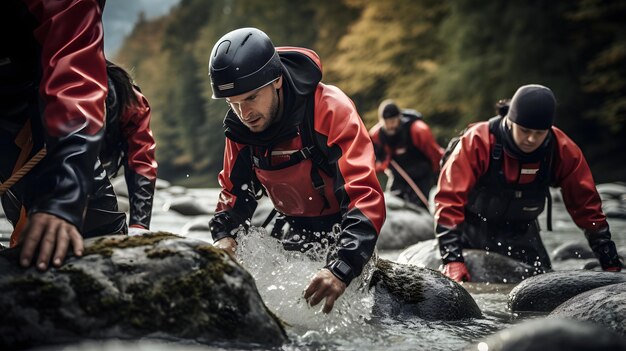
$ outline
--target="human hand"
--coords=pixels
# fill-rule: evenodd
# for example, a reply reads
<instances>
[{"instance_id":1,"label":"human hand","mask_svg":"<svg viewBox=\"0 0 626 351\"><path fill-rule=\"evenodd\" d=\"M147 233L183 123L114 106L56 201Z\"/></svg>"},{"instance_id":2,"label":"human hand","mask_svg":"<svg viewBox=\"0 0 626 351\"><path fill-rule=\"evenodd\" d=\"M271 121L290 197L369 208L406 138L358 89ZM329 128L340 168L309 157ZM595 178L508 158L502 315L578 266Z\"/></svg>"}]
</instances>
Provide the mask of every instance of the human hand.
<instances>
[{"instance_id":1,"label":"human hand","mask_svg":"<svg viewBox=\"0 0 626 351\"><path fill-rule=\"evenodd\" d=\"M236 259L236 254L235 256L237 245L237 243L234 238L230 237L224 237L214 243L214 247L225 250L228 255L234 260Z\"/></svg>"},{"instance_id":2,"label":"human hand","mask_svg":"<svg viewBox=\"0 0 626 351\"><path fill-rule=\"evenodd\" d=\"M443 269L442 273L449 278L458 282L465 281L469 282L471 279L470 275L464 262L450 262L445 265Z\"/></svg>"},{"instance_id":3,"label":"human hand","mask_svg":"<svg viewBox=\"0 0 626 351\"><path fill-rule=\"evenodd\" d=\"M338 278L328 269L324 268L317 273L311 280L304 293L304 297L311 306L316 306L322 299L326 298L323 310L324 313L330 313L334 306L335 301L343 294L347 286L346 284Z\"/></svg>"},{"instance_id":4,"label":"human hand","mask_svg":"<svg viewBox=\"0 0 626 351\"><path fill-rule=\"evenodd\" d=\"M47 269L52 256L52 262L55 267L59 267L62 263L67 253L70 242L76 256L82 256L84 248L83 245L83 239L77 228L72 224L61 218L51 214L40 212L31 215L25 228L20 236L20 242L22 245L20 256L20 264L24 267L28 267L31 263L36 250L39 246L39 255L36 261L36 266L38 270L43 271Z\"/></svg>"}]
</instances>

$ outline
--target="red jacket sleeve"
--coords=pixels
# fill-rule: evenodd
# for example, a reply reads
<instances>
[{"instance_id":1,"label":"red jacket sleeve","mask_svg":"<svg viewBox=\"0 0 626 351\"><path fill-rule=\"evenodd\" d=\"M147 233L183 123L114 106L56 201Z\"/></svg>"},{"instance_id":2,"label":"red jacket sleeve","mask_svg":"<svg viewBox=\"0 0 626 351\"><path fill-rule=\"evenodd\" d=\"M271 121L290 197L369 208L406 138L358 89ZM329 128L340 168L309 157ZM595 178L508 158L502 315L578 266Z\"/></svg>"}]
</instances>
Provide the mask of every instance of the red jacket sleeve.
<instances>
[{"instance_id":1,"label":"red jacket sleeve","mask_svg":"<svg viewBox=\"0 0 626 351\"><path fill-rule=\"evenodd\" d=\"M151 110L148 101L140 92L135 89L134 92L139 103L138 105L127 108L122 115L120 121L123 136L128 143L128 158L127 162L128 168L132 170L136 173L152 181L156 180L157 174L157 163L155 159L155 150L156 144L150 127L151 115Z\"/></svg>"},{"instance_id":2,"label":"red jacket sleeve","mask_svg":"<svg viewBox=\"0 0 626 351\"><path fill-rule=\"evenodd\" d=\"M102 10L97 0L56 1L26 0L25 4L38 23L33 33L40 46L41 79L39 89L42 106L41 122L47 151L47 155L38 166L40 173L45 175L31 191L30 212L46 212L62 217L82 229L84 212L92 186L95 166L104 120L104 108L107 91L107 82L103 48L103 30L101 22Z\"/></svg>"},{"instance_id":3,"label":"red jacket sleeve","mask_svg":"<svg viewBox=\"0 0 626 351\"><path fill-rule=\"evenodd\" d=\"M386 211L383 193L375 174L374 164L375 160L373 147L367 131L352 101L338 88L320 83L316 91L315 116L315 131L326 138L329 164L335 168L335 193L340 205L343 218L338 250L339 259L347 263L356 275L360 274L364 265L372 255L378 235L385 219Z\"/></svg>"},{"instance_id":4,"label":"red jacket sleeve","mask_svg":"<svg viewBox=\"0 0 626 351\"><path fill-rule=\"evenodd\" d=\"M602 210L602 205L600 197L597 191L593 177L585 158L580 149L570 138L557 128L553 127L554 134L557 140L557 151L555 159L555 179L556 185L560 186L564 203L568 211L576 225L581 228L592 233L599 231L608 226L605 215Z\"/></svg>"},{"instance_id":5,"label":"red jacket sleeve","mask_svg":"<svg viewBox=\"0 0 626 351\"><path fill-rule=\"evenodd\" d=\"M120 127L123 138L126 142L127 148L125 162L125 177L129 192L130 212L130 226L139 226L148 229L150 224L157 171L157 163L155 159L155 142L150 127L151 111L147 99L138 90L134 89L138 104L127 107L123 112L120 119Z\"/></svg>"},{"instance_id":6,"label":"red jacket sleeve","mask_svg":"<svg viewBox=\"0 0 626 351\"><path fill-rule=\"evenodd\" d=\"M435 224L449 228L454 228L465 221L464 208L468 201L469 192L473 189L478 179L487 172L489 164L491 139L490 138L488 122L473 125L461 138L455 149L441 170L435 197Z\"/></svg>"},{"instance_id":7,"label":"red jacket sleeve","mask_svg":"<svg viewBox=\"0 0 626 351\"><path fill-rule=\"evenodd\" d=\"M443 148L437 144L428 125L424 121L418 120L411 124L410 134L414 146L424 154L431 162L432 168L434 172L439 171L439 162L443 154Z\"/></svg>"}]
</instances>

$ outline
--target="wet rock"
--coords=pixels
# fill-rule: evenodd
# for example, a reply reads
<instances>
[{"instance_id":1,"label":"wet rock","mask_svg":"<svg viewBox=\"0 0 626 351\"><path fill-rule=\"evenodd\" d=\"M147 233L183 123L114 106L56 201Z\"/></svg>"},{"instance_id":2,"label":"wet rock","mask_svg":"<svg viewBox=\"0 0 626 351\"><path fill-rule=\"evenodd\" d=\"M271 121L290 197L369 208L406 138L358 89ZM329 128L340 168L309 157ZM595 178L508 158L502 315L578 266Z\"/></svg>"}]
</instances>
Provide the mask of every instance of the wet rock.
<instances>
[{"instance_id":1,"label":"wet rock","mask_svg":"<svg viewBox=\"0 0 626 351\"><path fill-rule=\"evenodd\" d=\"M187 188L186 188L182 186L172 186L163 190L170 194L175 196L179 196L183 195L187 193Z\"/></svg>"},{"instance_id":2,"label":"wet rock","mask_svg":"<svg viewBox=\"0 0 626 351\"><path fill-rule=\"evenodd\" d=\"M16 349L93 339L157 337L176 340L187 339L206 344L223 341L232 341L276 345L282 344L287 338L280 323L265 306L250 274L221 251L201 241L187 239L163 232L135 237L111 236L86 240L85 255L81 258L70 257L60 268L52 268L43 274L32 268L24 270L16 265L18 253L15 249L0 251L0 349Z\"/></svg>"},{"instance_id":3,"label":"wet rock","mask_svg":"<svg viewBox=\"0 0 626 351\"><path fill-rule=\"evenodd\" d=\"M473 282L494 283L518 283L524 279L533 275L535 270L532 266L497 253L471 249L465 249L463 252L465 262ZM399 255L398 262L429 268L435 270L439 270L442 264L441 258L436 239L421 242L408 248Z\"/></svg>"},{"instance_id":4,"label":"wet rock","mask_svg":"<svg viewBox=\"0 0 626 351\"><path fill-rule=\"evenodd\" d=\"M434 231L433 218L427 209L409 204L395 196L385 192L386 207L387 205L386 219L381 230L377 243L377 248L385 250L401 249L422 241L435 238Z\"/></svg>"},{"instance_id":5,"label":"wet rock","mask_svg":"<svg viewBox=\"0 0 626 351\"><path fill-rule=\"evenodd\" d=\"M608 218L622 219L626 219L626 200L621 199L617 200L613 199L607 199L609 200L604 200L602 205L603 211Z\"/></svg>"},{"instance_id":6,"label":"wet rock","mask_svg":"<svg viewBox=\"0 0 626 351\"><path fill-rule=\"evenodd\" d=\"M181 234L185 236L192 232L210 232L209 222L213 216L199 216L192 219L185 224L182 229Z\"/></svg>"},{"instance_id":7,"label":"wet rock","mask_svg":"<svg viewBox=\"0 0 626 351\"><path fill-rule=\"evenodd\" d=\"M168 181L163 179L157 178L156 182L155 183L155 188L158 190L162 190L170 187L171 185L172 184Z\"/></svg>"},{"instance_id":8,"label":"wet rock","mask_svg":"<svg viewBox=\"0 0 626 351\"><path fill-rule=\"evenodd\" d=\"M588 243L587 242L573 241L562 244L552 251L552 259L555 261L562 261L568 259L583 259L596 258Z\"/></svg>"},{"instance_id":9,"label":"wet rock","mask_svg":"<svg viewBox=\"0 0 626 351\"><path fill-rule=\"evenodd\" d=\"M381 317L387 316L400 319L419 318L430 320L455 320L481 317L481 311L471 296L463 287L436 271L411 265L400 264L379 258L369 287L374 288L374 300L373 315Z\"/></svg>"},{"instance_id":10,"label":"wet rock","mask_svg":"<svg viewBox=\"0 0 626 351\"><path fill-rule=\"evenodd\" d=\"M584 292L600 287L617 283L626 282L626 274L609 272L600 272L580 270L572 270L570 271L554 271L528 278L515 287L509 294L508 301L508 308L513 312L550 312L562 303L575 296Z\"/></svg>"},{"instance_id":11,"label":"wet rock","mask_svg":"<svg viewBox=\"0 0 626 351\"><path fill-rule=\"evenodd\" d=\"M128 190L126 185L125 180L123 175L118 175L117 177L113 178L110 179L112 185L117 196L122 196L128 198L129 194L128 195Z\"/></svg>"},{"instance_id":12,"label":"wet rock","mask_svg":"<svg viewBox=\"0 0 626 351\"><path fill-rule=\"evenodd\" d=\"M566 319L535 319L514 326L508 329L502 330L484 339L478 343L466 348L467 351L483 350L496 351L536 351L557 350L580 351L611 350L626 350L626 340L619 335L597 325Z\"/></svg>"},{"instance_id":13,"label":"wet rock","mask_svg":"<svg viewBox=\"0 0 626 351\"><path fill-rule=\"evenodd\" d=\"M566 301L551 312L549 316L560 318L568 318L577 320L593 322L602 326L606 329L610 329L626 337L626 283L619 283L605 286L594 289L578 295ZM625 276L626 275L618 272L613 274Z\"/></svg>"},{"instance_id":14,"label":"wet rock","mask_svg":"<svg viewBox=\"0 0 626 351\"><path fill-rule=\"evenodd\" d=\"M622 195L626 194L626 185L621 183L604 183L602 184L597 184L596 188L599 194L603 200L608 199L619 199Z\"/></svg>"},{"instance_id":15,"label":"wet rock","mask_svg":"<svg viewBox=\"0 0 626 351\"><path fill-rule=\"evenodd\" d=\"M203 204L199 202L197 198L190 196L180 196L168 200L164 203L163 208L166 211L172 210L186 216L194 216L212 214L214 210Z\"/></svg>"},{"instance_id":16,"label":"wet rock","mask_svg":"<svg viewBox=\"0 0 626 351\"><path fill-rule=\"evenodd\" d=\"M128 213L130 211L130 207L129 200L128 198L120 195L117 196L118 209L119 211Z\"/></svg>"}]
</instances>

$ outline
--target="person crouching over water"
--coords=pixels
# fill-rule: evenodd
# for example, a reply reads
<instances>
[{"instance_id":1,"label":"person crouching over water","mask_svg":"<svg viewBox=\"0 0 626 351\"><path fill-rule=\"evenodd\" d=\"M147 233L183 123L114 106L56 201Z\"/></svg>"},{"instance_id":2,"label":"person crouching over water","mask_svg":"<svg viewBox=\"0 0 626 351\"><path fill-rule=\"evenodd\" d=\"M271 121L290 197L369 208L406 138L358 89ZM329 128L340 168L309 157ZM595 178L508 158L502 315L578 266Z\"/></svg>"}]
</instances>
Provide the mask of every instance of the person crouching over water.
<instances>
[{"instance_id":1,"label":"person crouching over water","mask_svg":"<svg viewBox=\"0 0 626 351\"><path fill-rule=\"evenodd\" d=\"M155 151L156 145L150 128L151 110L148 101L135 84L128 72L118 65L106 60L108 83L108 92L106 100L106 125L104 139L100 150L99 157L106 172L109 177L115 177L122 166L128 191L130 214L128 234L135 235L148 232L150 224L157 176L157 163L155 159Z\"/></svg>"},{"instance_id":2,"label":"person crouching over water","mask_svg":"<svg viewBox=\"0 0 626 351\"><path fill-rule=\"evenodd\" d=\"M378 112L379 121L369 132L376 151L376 172L382 172L390 168L391 176L387 188L390 192L408 202L428 209L428 197L431 189L434 185L439 168L439 162L443 154L443 150L436 142L429 127L424 121L420 113L413 110L401 110L392 100L388 99L380 104Z\"/></svg>"},{"instance_id":3,"label":"person crouching over water","mask_svg":"<svg viewBox=\"0 0 626 351\"><path fill-rule=\"evenodd\" d=\"M209 69L214 98L226 100L230 107L224 120L226 140L223 169L217 178L222 188L215 215L209 223L215 246L233 253L237 245L235 234L240 225L246 227L257 206L255 195L262 188L268 195L279 212L285 215L292 231L284 241L285 250L301 249L313 239L303 231L314 225L316 231L333 234L333 227L340 227L337 249L337 258L332 260L313 277L305 291L305 297L311 305L316 305L325 298L324 312L328 313L351 281L360 274L373 254L378 235L385 218L385 206L383 194L374 172L374 151L366 129L351 100L338 88L321 83L321 63L317 54L309 49L290 47L275 47L267 35L256 28L241 28L224 35L215 45L210 56Z\"/></svg>"},{"instance_id":4,"label":"person crouching over water","mask_svg":"<svg viewBox=\"0 0 626 351\"><path fill-rule=\"evenodd\" d=\"M540 85L527 85L519 88L513 97L506 117L497 116L486 122L478 123L469 127L442 168L435 197L435 229L444 266L443 274L457 281L469 281L471 278L464 263L462 248L480 249L500 253L536 267L537 274L551 269L550 259L540 238L537 218L544 209L546 197L550 197L549 186L561 187L564 202L575 223L583 230L604 271L620 271L622 266L613 241L589 167L580 149L565 133L552 125L556 109L556 101L551 89Z\"/></svg>"}]
</instances>

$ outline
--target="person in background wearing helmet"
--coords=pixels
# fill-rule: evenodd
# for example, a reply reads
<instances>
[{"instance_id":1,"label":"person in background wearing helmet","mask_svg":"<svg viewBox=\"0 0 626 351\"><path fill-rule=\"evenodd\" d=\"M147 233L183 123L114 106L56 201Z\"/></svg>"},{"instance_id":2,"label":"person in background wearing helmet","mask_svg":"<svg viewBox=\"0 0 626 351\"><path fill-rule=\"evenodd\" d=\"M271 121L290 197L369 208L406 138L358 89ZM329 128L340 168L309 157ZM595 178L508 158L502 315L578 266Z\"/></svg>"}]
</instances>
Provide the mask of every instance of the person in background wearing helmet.
<instances>
[{"instance_id":1,"label":"person in background wearing helmet","mask_svg":"<svg viewBox=\"0 0 626 351\"><path fill-rule=\"evenodd\" d=\"M556 108L556 100L550 88L539 85L526 85L519 88L512 98L506 117L497 116L486 122L477 123L469 127L442 168L435 197L435 229L444 266L443 274L457 281L471 281L462 253L463 247L497 252L534 266L536 274L551 270L551 262L539 235L538 215L544 210L546 198L550 196L549 186L561 187L564 203L574 222L583 229L589 244L605 271L620 271L622 266L613 241L589 167L580 149L564 132L553 126Z\"/></svg>"},{"instance_id":2,"label":"person in background wearing helmet","mask_svg":"<svg viewBox=\"0 0 626 351\"><path fill-rule=\"evenodd\" d=\"M423 120L420 113L413 110L400 110L392 100L388 99L381 103L378 110L379 121L369 132L376 151L376 172L382 172L390 168L391 172L390 183L387 187L392 193L410 203L423 207L428 208L428 195L436 180L436 176L439 169L439 161L443 154L443 150L436 142L429 127ZM408 176L414 184L410 184L403 176ZM412 188L417 185L417 189Z\"/></svg>"},{"instance_id":3,"label":"person in background wearing helmet","mask_svg":"<svg viewBox=\"0 0 626 351\"><path fill-rule=\"evenodd\" d=\"M226 100L230 107L224 120L226 140L223 169L217 178L222 188L215 215L209 223L215 246L234 253L236 246L236 231L241 226L246 227L257 206L256 195L261 188L267 193L277 210L284 215L290 227L283 244L286 250L306 250L312 241L333 242L332 231L338 227L337 256L315 275L306 289L304 297L314 306L325 298L324 312L330 312L336 300L355 277L360 275L364 266L372 256L385 215L384 197L374 171L374 151L366 129L352 102L340 89L320 82L322 75L320 59L316 53L308 49L293 47L275 47L267 35L256 28L242 28L230 32L217 41L210 56L209 71L214 98ZM317 239L315 232L323 234Z\"/></svg>"},{"instance_id":4,"label":"person in background wearing helmet","mask_svg":"<svg viewBox=\"0 0 626 351\"><path fill-rule=\"evenodd\" d=\"M128 190L130 210L129 235L141 234L149 229L157 174L157 164L155 158L155 143L150 126L150 107L147 100L133 81L129 74L121 67L107 60L108 92L106 103L106 128L103 142L99 157L109 177L115 177L120 167L124 165L124 175Z\"/></svg>"},{"instance_id":5,"label":"person in background wearing helmet","mask_svg":"<svg viewBox=\"0 0 626 351\"><path fill-rule=\"evenodd\" d=\"M118 211L116 198L111 185L97 158L102 138L107 90L106 70L103 49L103 30L101 20L104 2L94 0L30 1L0 0L0 133L0 182L7 188L1 198L4 211L14 228L10 246L21 245L20 262L25 268L34 262L38 270L46 270L50 264L59 267L70 249L77 257L83 254L83 238L127 231L125 214Z\"/></svg>"}]
</instances>

